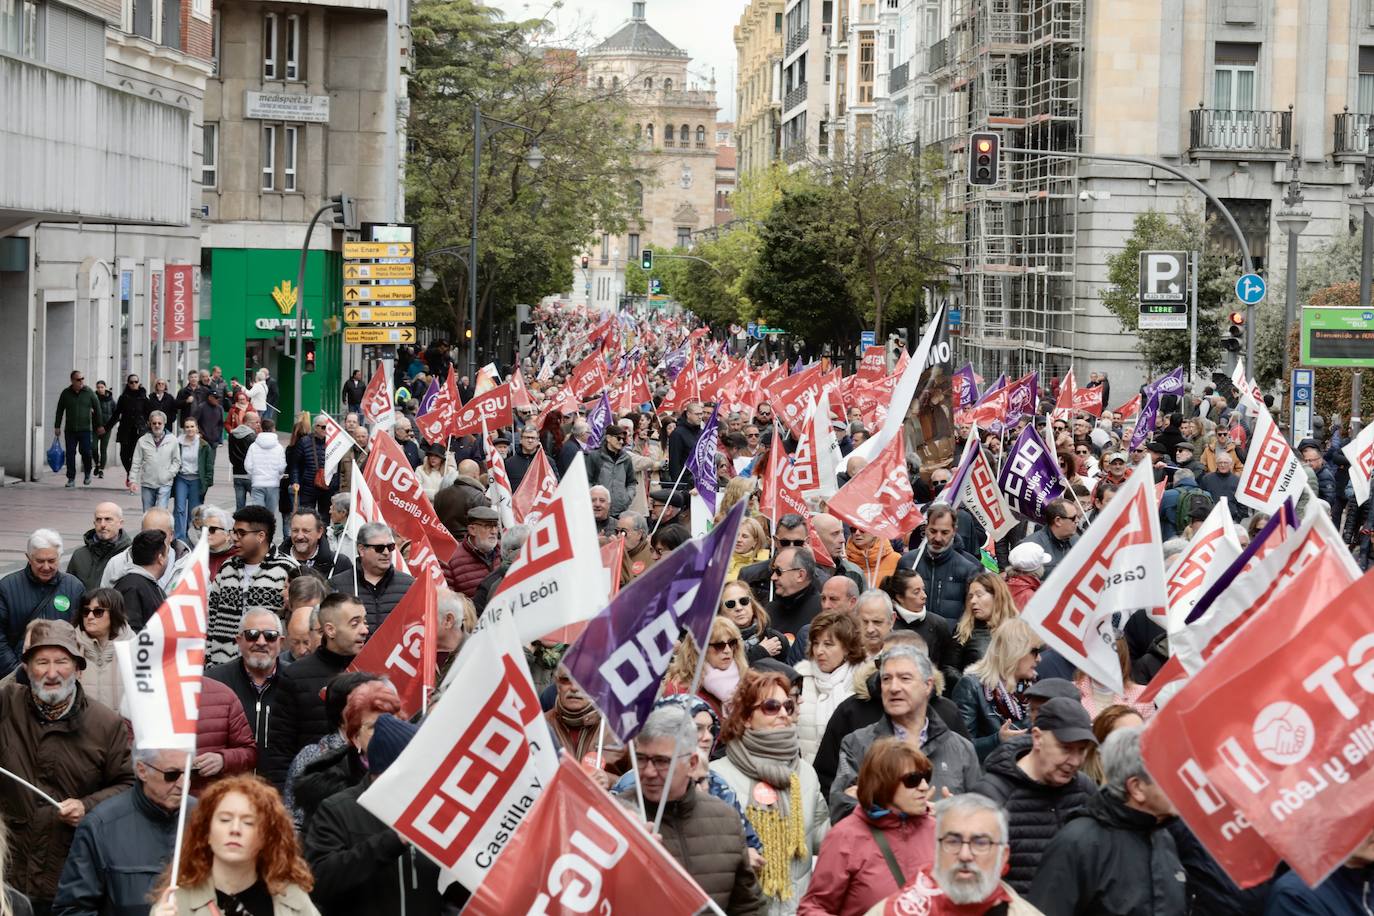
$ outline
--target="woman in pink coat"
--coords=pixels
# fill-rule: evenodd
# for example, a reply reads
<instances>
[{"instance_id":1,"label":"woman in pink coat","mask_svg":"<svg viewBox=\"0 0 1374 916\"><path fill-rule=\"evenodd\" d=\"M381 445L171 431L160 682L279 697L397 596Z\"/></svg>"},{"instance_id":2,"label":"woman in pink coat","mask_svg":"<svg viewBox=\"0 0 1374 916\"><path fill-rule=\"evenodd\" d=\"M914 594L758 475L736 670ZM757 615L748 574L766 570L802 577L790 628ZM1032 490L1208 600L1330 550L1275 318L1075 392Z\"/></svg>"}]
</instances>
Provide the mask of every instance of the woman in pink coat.
<instances>
[{"instance_id":1,"label":"woman in pink coat","mask_svg":"<svg viewBox=\"0 0 1374 916\"><path fill-rule=\"evenodd\" d=\"M897 738L882 738L873 744L861 764L857 788L858 804L852 813L833 826L822 843L809 887L799 906L798 916L860 916L911 881L920 871L933 865L935 852L935 828L928 801L932 764L924 754Z\"/></svg>"}]
</instances>

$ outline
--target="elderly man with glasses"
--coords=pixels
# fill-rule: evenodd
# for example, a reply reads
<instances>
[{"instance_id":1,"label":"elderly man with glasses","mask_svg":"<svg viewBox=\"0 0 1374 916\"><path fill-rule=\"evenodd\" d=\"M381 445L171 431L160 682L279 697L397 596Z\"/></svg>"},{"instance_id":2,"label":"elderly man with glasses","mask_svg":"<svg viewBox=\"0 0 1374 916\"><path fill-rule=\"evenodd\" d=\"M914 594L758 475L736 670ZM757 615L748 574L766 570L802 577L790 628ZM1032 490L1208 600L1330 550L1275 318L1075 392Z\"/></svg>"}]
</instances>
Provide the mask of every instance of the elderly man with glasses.
<instances>
[{"instance_id":1,"label":"elderly man with glasses","mask_svg":"<svg viewBox=\"0 0 1374 916\"><path fill-rule=\"evenodd\" d=\"M358 536L357 570L336 575L330 581L331 588L340 593L357 598L365 608L368 628L374 631L379 628L404 595L414 581L412 576L397 571L394 566L394 557L398 546L394 532L386 524L375 522L361 526Z\"/></svg>"},{"instance_id":2,"label":"elderly man with glasses","mask_svg":"<svg viewBox=\"0 0 1374 916\"><path fill-rule=\"evenodd\" d=\"M273 720L279 700L278 678L282 668L278 663L283 641L280 620L273 611L263 608L252 608L242 616L236 641L239 657L223 664L207 668L204 675L229 687L238 698L243 708L259 753L264 755L273 742L274 727Z\"/></svg>"},{"instance_id":3,"label":"elderly man with glasses","mask_svg":"<svg viewBox=\"0 0 1374 916\"><path fill-rule=\"evenodd\" d=\"M1079 539L1078 530L1082 516L1081 511L1072 500L1060 498L1050 501L1045 508L1046 525L1029 536L1025 541L1039 545L1051 558L1045 565L1043 578L1048 579L1056 565L1064 559Z\"/></svg>"},{"instance_id":4,"label":"elderly man with glasses","mask_svg":"<svg viewBox=\"0 0 1374 916\"><path fill-rule=\"evenodd\" d=\"M821 610L820 595L817 569L813 554L806 547L787 547L778 551L769 569L774 588L775 597L767 606L769 619L773 627L787 635L793 641Z\"/></svg>"},{"instance_id":5,"label":"elderly man with glasses","mask_svg":"<svg viewBox=\"0 0 1374 916\"><path fill-rule=\"evenodd\" d=\"M208 602L209 618L206 652L206 665L218 665L231 661L240 655L236 640L242 615L251 608L264 608L280 616L284 613L284 595L290 574L299 565L288 556L273 552L272 543L275 531L275 514L267 507L248 505L234 513L231 533L238 550L237 554L226 561L210 586Z\"/></svg>"}]
</instances>

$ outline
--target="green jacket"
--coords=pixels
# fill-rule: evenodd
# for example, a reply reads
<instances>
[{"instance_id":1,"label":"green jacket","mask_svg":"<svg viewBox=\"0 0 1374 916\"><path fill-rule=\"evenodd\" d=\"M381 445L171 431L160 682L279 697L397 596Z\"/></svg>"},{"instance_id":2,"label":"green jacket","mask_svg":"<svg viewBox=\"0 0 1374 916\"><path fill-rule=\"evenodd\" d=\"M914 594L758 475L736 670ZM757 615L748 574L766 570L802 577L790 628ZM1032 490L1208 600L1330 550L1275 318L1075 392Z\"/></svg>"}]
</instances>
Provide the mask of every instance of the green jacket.
<instances>
[{"instance_id":1,"label":"green jacket","mask_svg":"<svg viewBox=\"0 0 1374 916\"><path fill-rule=\"evenodd\" d=\"M65 413L67 431L72 432L93 431L101 422L101 412L98 399L93 389L85 387L78 393L69 386L61 392L57 404L54 428L62 428Z\"/></svg>"},{"instance_id":2,"label":"green jacket","mask_svg":"<svg viewBox=\"0 0 1374 916\"><path fill-rule=\"evenodd\" d=\"M214 484L214 466L215 452L202 437L201 444L198 454L198 473L202 498Z\"/></svg>"}]
</instances>

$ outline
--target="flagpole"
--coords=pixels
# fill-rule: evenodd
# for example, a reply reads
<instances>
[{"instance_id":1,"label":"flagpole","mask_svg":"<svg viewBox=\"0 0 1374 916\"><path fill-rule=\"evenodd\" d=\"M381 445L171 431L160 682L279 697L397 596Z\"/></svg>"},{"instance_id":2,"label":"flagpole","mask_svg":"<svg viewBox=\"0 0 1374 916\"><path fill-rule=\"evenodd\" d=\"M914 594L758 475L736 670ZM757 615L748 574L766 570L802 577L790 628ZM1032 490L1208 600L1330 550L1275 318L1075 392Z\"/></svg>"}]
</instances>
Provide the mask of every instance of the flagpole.
<instances>
[{"instance_id":1,"label":"flagpole","mask_svg":"<svg viewBox=\"0 0 1374 916\"><path fill-rule=\"evenodd\" d=\"M194 759L194 751L188 751L184 776L186 783L180 801L170 875L170 886L176 888L179 878L179 872L186 815L190 793L190 786L192 770Z\"/></svg>"},{"instance_id":2,"label":"flagpole","mask_svg":"<svg viewBox=\"0 0 1374 916\"><path fill-rule=\"evenodd\" d=\"M657 531L669 506L671 499L677 492L681 482L687 470L686 461L673 486L670 496L670 501L666 502L653 528L650 533L651 538Z\"/></svg>"},{"instance_id":3,"label":"flagpole","mask_svg":"<svg viewBox=\"0 0 1374 916\"><path fill-rule=\"evenodd\" d=\"M602 766L605 733L606 729L604 717L600 717L600 721L595 762L595 769L600 770Z\"/></svg>"},{"instance_id":4,"label":"flagpole","mask_svg":"<svg viewBox=\"0 0 1374 916\"><path fill-rule=\"evenodd\" d=\"M709 643L709 634L707 646L698 646L699 657L692 682L686 696L696 696L703 676ZM675 748L675 752L671 758L664 780L664 790L665 796L670 789L677 761L681 755L677 753ZM653 834L658 834L668 799L661 796L653 825ZM688 631L688 637L696 644L695 636Z\"/></svg>"},{"instance_id":5,"label":"flagpole","mask_svg":"<svg viewBox=\"0 0 1374 916\"><path fill-rule=\"evenodd\" d=\"M7 776L16 782L24 786L32 791L54 806L60 808L60 803L35 785L31 783L9 770L0 766L0 774Z\"/></svg>"},{"instance_id":6,"label":"flagpole","mask_svg":"<svg viewBox=\"0 0 1374 916\"><path fill-rule=\"evenodd\" d=\"M634 740L633 739L628 742L632 765L636 775L635 781L636 795L641 816L641 820L647 821L647 816L643 797L642 786L639 776L639 772L636 749Z\"/></svg>"}]
</instances>

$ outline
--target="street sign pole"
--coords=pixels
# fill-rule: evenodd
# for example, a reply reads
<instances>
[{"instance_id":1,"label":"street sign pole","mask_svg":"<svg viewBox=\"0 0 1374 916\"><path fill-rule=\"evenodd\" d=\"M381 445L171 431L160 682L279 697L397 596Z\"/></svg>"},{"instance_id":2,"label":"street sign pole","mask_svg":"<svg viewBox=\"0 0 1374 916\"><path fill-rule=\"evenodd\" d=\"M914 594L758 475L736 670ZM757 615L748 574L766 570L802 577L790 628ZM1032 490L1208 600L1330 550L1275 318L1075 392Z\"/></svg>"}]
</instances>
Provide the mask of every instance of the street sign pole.
<instances>
[{"instance_id":1,"label":"street sign pole","mask_svg":"<svg viewBox=\"0 0 1374 916\"><path fill-rule=\"evenodd\" d=\"M1197 377L1198 325L1198 284L1199 258L1197 252L1189 252L1191 313L1190 329L1190 356L1189 379L1190 385L1196 383Z\"/></svg>"}]
</instances>

